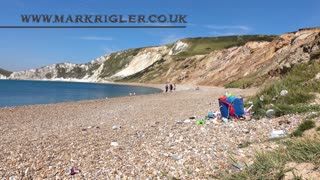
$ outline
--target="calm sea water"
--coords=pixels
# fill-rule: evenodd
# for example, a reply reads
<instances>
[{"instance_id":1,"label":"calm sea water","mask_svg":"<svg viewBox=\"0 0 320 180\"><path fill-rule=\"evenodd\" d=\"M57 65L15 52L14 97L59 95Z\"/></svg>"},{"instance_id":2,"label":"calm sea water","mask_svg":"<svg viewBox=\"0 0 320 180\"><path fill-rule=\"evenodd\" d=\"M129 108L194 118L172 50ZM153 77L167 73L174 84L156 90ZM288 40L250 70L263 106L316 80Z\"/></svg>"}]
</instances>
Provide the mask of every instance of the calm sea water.
<instances>
[{"instance_id":1,"label":"calm sea water","mask_svg":"<svg viewBox=\"0 0 320 180\"><path fill-rule=\"evenodd\" d=\"M0 107L12 106L16 106L36 104L43 104L63 102L84 100L99 99L99 98L127 96L131 93L135 92L137 95L158 93L162 91L161 90L154 88L135 86L131 86L108 84L81 83L67 82L59 82L37 81L6 80L0 80Z\"/></svg>"}]
</instances>

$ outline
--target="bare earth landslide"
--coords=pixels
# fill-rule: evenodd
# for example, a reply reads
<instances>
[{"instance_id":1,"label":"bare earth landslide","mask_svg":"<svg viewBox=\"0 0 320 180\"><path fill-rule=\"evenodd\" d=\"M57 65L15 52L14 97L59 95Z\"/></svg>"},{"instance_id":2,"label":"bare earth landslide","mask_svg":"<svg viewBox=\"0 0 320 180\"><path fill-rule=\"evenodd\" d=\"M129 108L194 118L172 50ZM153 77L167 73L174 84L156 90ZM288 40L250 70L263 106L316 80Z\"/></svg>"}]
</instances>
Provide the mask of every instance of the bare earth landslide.
<instances>
[{"instance_id":1,"label":"bare earth landslide","mask_svg":"<svg viewBox=\"0 0 320 180\"><path fill-rule=\"evenodd\" d=\"M193 179L214 178L220 170L226 170L231 171L236 170L230 161L230 154L238 160L240 165L244 162L250 163L256 150L272 149L275 145L268 141L271 129L283 129L290 133L300 121L299 116L288 116L272 119L264 119L257 121L244 121L221 124L197 125L193 122L178 124L178 120L185 120L194 115L202 119L208 112L218 110L218 103L217 99L225 93L225 89L212 87L200 87L200 91L177 86L184 91L167 93L96 100L54 104L4 108L0 108L0 178L7 179L55 179L59 178L94 179L147 179L172 177L186 179ZM230 89L233 94L245 97L255 92L255 90L248 90ZM72 166L80 169L81 173L71 176L67 172ZM243 148L238 148L239 144L252 141L253 145ZM293 123L279 125L279 122L285 119ZM114 125L122 127L119 129L112 129Z\"/></svg>"}]
</instances>

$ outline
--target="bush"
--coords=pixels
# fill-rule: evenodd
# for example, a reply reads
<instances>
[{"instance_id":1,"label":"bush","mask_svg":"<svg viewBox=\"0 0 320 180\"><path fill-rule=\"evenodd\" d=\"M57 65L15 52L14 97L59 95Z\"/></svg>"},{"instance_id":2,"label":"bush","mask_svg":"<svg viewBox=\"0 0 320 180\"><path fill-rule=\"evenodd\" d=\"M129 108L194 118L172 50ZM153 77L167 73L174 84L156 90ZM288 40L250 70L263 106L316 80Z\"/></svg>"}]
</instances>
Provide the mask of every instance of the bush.
<instances>
[{"instance_id":1,"label":"bush","mask_svg":"<svg viewBox=\"0 0 320 180\"><path fill-rule=\"evenodd\" d=\"M298 126L297 130L294 131L291 135L295 137L301 137L304 131L311 129L315 127L315 125L314 121L308 120L305 121Z\"/></svg>"},{"instance_id":2,"label":"bush","mask_svg":"<svg viewBox=\"0 0 320 180\"><path fill-rule=\"evenodd\" d=\"M302 131L303 132L307 130L311 129L315 127L315 125L314 121L308 120L305 121L299 125L298 130Z\"/></svg>"},{"instance_id":3,"label":"bush","mask_svg":"<svg viewBox=\"0 0 320 180\"><path fill-rule=\"evenodd\" d=\"M303 133L303 132L299 130L295 130L292 134L292 136L297 137L301 137Z\"/></svg>"}]
</instances>

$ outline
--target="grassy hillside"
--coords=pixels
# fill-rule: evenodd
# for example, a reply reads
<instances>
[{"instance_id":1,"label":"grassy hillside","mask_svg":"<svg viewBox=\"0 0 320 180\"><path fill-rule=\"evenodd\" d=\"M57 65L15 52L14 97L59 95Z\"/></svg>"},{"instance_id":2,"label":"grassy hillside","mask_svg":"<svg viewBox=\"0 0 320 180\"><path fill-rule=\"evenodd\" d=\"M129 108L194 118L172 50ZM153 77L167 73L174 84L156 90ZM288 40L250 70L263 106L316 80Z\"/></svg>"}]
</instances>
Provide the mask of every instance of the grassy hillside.
<instances>
[{"instance_id":1,"label":"grassy hillside","mask_svg":"<svg viewBox=\"0 0 320 180\"><path fill-rule=\"evenodd\" d=\"M194 55L207 54L211 52L211 51L218 50L235 46L240 46L250 41L267 41L269 42L273 40L279 36L271 35L244 35L242 36L234 36L212 37L207 37L191 38L183 39L182 41L187 43L192 46L190 46L187 51L182 52L174 56L177 60L181 60Z\"/></svg>"},{"instance_id":2,"label":"grassy hillside","mask_svg":"<svg viewBox=\"0 0 320 180\"><path fill-rule=\"evenodd\" d=\"M4 75L8 77L9 76L13 73L11 72L0 68L0 74Z\"/></svg>"}]
</instances>

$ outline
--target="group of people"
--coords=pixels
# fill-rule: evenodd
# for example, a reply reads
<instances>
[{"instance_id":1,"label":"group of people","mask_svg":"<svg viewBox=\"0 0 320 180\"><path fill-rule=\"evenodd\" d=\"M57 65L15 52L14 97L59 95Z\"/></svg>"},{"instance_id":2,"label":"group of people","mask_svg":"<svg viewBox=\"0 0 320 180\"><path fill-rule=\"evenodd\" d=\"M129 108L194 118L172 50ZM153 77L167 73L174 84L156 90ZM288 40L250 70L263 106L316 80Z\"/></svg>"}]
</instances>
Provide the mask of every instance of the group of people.
<instances>
[{"instance_id":1,"label":"group of people","mask_svg":"<svg viewBox=\"0 0 320 180\"><path fill-rule=\"evenodd\" d=\"M170 82L170 84L166 83L165 88L165 92L169 92L168 91L172 92L176 90L176 85L175 84L171 84Z\"/></svg>"}]
</instances>

